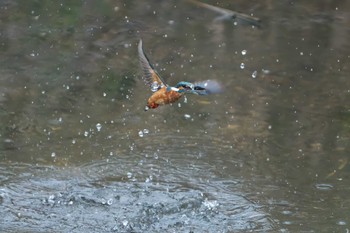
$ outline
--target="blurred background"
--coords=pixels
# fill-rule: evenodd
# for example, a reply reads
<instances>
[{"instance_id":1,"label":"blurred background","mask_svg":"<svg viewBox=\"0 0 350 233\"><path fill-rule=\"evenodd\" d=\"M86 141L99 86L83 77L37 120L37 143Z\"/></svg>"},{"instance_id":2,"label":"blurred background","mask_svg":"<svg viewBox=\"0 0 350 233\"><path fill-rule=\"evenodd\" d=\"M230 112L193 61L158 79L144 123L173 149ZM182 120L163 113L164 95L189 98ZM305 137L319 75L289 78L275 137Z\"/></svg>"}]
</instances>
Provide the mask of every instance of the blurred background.
<instances>
[{"instance_id":1,"label":"blurred background","mask_svg":"<svg viewBox=\"0 0 350 233\"><path fill-rule=\"evenodd\" d=\"M350 130L350 28L350 2L335 0L292 1L288 0L276 1L204 1L209 4L261 18L261 24L251 25L238 19L220 20L220 14L189 1L83 0L76 1L14 0L1 0L0 6L0 232L273 232L349 232L350 190L349 142ZM191 82L214 79L223 84L225 91L220 95L200 96L190 95L176 103L145 112L144 108L151 91L143 83L138 61L137 44L142 37L144 49L156 69L171 86L182 80Z\"/></svg>"}]
</instances>

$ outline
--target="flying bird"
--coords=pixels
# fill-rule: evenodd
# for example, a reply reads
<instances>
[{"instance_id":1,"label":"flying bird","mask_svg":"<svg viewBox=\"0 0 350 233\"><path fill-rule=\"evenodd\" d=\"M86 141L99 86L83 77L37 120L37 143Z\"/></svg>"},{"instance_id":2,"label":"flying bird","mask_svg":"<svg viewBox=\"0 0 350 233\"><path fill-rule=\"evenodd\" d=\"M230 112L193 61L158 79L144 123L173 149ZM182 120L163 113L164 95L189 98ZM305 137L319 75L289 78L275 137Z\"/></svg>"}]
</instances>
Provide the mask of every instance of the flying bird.
<instances>
[{"instance_id":1,"label":"flying bird","mask_svg":"<svg viewBox=\"0 0 350 233\"><path fill-rule=\"evenodd\" d=\"M145 110L154 109L162 105L173 103L180 99L184 94L190 94L205 95L218 93L222 92L222 87L217 81L213 80L207 80L199 82L191 83L186 81L182 81L178 83L174 86L169 86L161 77L154 68L150 62L148 58L144 52L142 44L142 40L140 40L138 46L138 52L140 64L143 72L143 79L146 84L150 87L153 94L149 98L146 105Z\"/></svg>"}]
</instances>

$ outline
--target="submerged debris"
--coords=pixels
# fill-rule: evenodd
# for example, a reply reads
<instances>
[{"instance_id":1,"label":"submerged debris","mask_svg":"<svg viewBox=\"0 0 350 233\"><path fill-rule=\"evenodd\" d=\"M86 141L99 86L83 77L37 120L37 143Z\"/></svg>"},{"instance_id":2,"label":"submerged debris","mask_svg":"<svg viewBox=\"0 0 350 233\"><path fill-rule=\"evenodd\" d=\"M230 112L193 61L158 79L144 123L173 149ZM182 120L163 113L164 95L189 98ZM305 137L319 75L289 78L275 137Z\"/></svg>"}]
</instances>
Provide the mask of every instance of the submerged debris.
<instances>
[{"instance_id":1,"label":"submerged debris","mask_svg":"<svg viewBox=\"0 0 350 233\"><path fill-rule=\"evenodd\" d=\"M241 13L227 9L216 6L211 5L194 0L188 0L191 2L199 6L207 9L221 14L221 16L217 17L216 20L235 20L237 19L245 23L252 25L260 27L261 21L259 18L255 17L242 13Z\"/></svg>"}]
</instances>

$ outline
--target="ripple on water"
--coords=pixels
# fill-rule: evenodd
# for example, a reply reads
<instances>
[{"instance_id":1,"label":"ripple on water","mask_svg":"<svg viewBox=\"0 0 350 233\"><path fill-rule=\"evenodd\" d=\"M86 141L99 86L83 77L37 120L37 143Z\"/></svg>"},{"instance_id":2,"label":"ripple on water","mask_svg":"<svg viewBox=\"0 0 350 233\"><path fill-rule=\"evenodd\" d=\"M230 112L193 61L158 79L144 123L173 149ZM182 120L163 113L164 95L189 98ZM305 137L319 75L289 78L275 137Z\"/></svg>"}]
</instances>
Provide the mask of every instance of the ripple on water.
<instances>
[{"instance_id":1,"label":"ripple on water","mask_svg":"<svg viewBox=\"0 0 350 233\"><path fill-rule=\"evenodd\" d=\"M122 231L134 229L141 231L148 229L155 231L162 229L176 229L183 231L210 229L215 232L221 228L217 226L222 226L222 231L229 229L233 230L252 229L271 229L271 223L266 214L260 210L259 206L248 201L236 192L238 182L228 181L207 181L216 176L211 173L206 164L202 164L197 168L192 168L185 166L177 166L180 164L169 163L165 160L155 160L151 158L148 162L146 158L142 164L128 163L122 159L109 159L108 164L103 161L91 163L83 168L86 172L97 175L93 177L87 176L91 183L104 184L111 188L116 187L120 199L116 201L118 205L126 206L126 211L117 215L124 217L117 221L113 229L117 231ZM103 174L94 172L103 169Z\"/></svg>"},{"instance_id":2,"label":"ripple on water","mask_svg":"<svg viewBox=\"0 0 350 233\"><path fill-rule=\"evenodd\" d=\"M254 230L267 231L273 229L273 224L266 213L262 211L260 206L247 200L241 192L239 180L222 180L216 166L226 166L234 160L228 156L232 153L232 142L218 139L213 135L204 133L192 134L186 137L180 133L159 132L153 129L140 130L144 137L135 132L135 137L125 140L125 145L109 148L104 159L96 159L78 166L67 166L62 168L52 167L13 167L13 174L20 174L9 180L4 180L4 187L1 191L2 203L1 216L5 215L10 212L12 216L7 214L5 224L6 229L19 229L31 231L36 230L33 226L51 231L91 231L103 232L113 230L117 232L133 231L140 232L146 231L159 232L170 230L181 232L191 231L200 232L206 231L213 232L241 231ZM218 153L226 156L227 160L218 159ZM18 221L20 215L23 221Z\"/></svg>"},{"instance_id":3,"label":"ripple on water","mask_svg":"<svg viewBox=\"0 0 350 233\"><path fill-rule=\"evenodd\" d=\"M220 181L203 163L201 169L190 169L186 167L177 167L177 163L164 166L165 164L141 166L129 159L124 158L95 161L80 167L67 167L63 169L42 167L14 168L14 172L21 171L23 175L5 182L1 191L2 204L0 210L0 216L4 217L2 228L8 230L40 231L41 228L50 231L71 232L75 230L93 232L91 231L108 232L112 230L118 232L132 231L141 232L145 231L162 232L169 230L181 232L204 232L259 230L265 231L272 228L272 223L258 205L246 200L238 190L237 182ZM145 178L152 176L149 182L145 182ZM156 173L152 166L158 167Z\"/></svg>"}]
</instances>

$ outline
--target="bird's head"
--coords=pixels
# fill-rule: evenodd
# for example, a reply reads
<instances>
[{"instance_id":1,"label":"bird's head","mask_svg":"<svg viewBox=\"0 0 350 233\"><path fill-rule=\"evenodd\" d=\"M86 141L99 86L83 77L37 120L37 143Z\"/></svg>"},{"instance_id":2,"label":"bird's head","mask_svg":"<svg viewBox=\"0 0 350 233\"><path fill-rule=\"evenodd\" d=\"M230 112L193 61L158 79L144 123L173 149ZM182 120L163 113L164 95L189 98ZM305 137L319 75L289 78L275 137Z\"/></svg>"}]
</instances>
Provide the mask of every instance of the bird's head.
<instances>
[{"instance_id":1,"label":"bird's head","mask_svg":"<svg viewBox=\"0 0 350 233\"><path fill-rule=\"evenodd\" d=\"M182 93L189 92L193 90L194 89L194 85L191 83L184 81L182 81L178 83L175 87L179 89L179 91L177 92Z\"/></svg>"}]
</instances>

